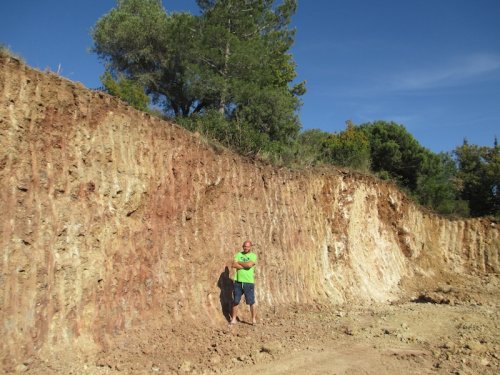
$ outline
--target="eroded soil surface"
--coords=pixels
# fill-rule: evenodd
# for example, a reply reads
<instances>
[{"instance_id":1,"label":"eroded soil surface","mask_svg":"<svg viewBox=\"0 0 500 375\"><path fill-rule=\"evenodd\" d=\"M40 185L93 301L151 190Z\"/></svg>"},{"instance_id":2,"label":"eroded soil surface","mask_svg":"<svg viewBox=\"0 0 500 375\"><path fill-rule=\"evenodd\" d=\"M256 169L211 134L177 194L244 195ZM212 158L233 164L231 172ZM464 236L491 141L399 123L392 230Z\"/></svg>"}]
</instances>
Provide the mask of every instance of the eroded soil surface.
<instances>
[{"instance_id":1,"label":"eroded soil surface","mask_svg":"<svg viewBox=\"0 0 500 375\"><path fill-rule=\"evenodd\" d=\"M1 55L0 60L0 248L3 256L0 272L0 371L36 374L205 374L239 372L308 374L499 373L498 284L500 237L497 222L489 219L448 220L423 210L393 185L364 174L332 168L303 170L276 168L256 160L240 157L198 135L142 112L135 111L116 98L52 74L32 70L17 59ZM259 258L257 281L259 324L255 327L245 323L248 313L242 315L242 322L230 328L221 309L231 298L230 272L221 266L234 256L234 246L252 238ZM288 301L322 301L314 304L292 306ZM475 272L490 272L489 276L463 276ZM260 301L285 301L283 306ZM369 301L386 302L370 306Z\"/></svg>"},{"instance_id":2,"label":"eroded soil surface","mask_svg":"<svg viewBox=\"0 0 500 375\"><path fill-rule=\"evenodd\" d=\"M498 295L499 277L495 275L446 280L440 284L423 288L411 298L392 304L364 306L346 305L333 307L317 306L295 306L284 309L278 306L261 311L258 326L249 325L249 311L243 311L240 323L231 326L222 322L219 326L205 325L202 321L192 324L180 324L167 330L161 328L161 322L145 322L143 327L119 334L115 338L116 345L92 356L69 352L53 353L50 360L29 363L16 369L27 373L94 374L227 374L242 370L258 374L497 374L500 370L499 299Z\"/></svg>"}]
</instances>

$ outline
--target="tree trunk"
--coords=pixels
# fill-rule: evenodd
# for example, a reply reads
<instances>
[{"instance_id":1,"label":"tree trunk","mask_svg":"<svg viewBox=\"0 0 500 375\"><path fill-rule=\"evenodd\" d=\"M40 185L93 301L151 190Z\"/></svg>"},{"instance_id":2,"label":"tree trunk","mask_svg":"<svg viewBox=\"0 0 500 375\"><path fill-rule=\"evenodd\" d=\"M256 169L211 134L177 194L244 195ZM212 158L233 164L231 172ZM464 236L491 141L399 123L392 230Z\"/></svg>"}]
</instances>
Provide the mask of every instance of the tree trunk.
<instances>
[{"instance_id":1,"label":"tree trunk","mask_svg":"<svg viewBox=\"0 0 500 375\"><path fill-rule=\"evenodd\" d=\"M219 106L219 112L224 116L226 102L227 98L228 86L227 78L229 67L230 48L229 37L226 41L224 57L223 80L223 86L220 99ZM228 22L228 26L229 34L231 31L231 21L229 18Z\"/></svg>"}]
</instances>

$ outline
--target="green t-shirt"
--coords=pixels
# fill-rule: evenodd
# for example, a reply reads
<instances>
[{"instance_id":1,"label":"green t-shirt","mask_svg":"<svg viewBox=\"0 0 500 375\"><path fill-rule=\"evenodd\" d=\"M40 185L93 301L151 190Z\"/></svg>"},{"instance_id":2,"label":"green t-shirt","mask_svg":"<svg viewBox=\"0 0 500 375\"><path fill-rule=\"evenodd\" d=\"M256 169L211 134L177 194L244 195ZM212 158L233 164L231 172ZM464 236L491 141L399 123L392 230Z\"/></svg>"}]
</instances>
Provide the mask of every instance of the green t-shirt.
<instances>
[{"instance_id":1,"label":"green t-shirt","mask_svg":"<svg viewBox=\"0 0 500 375\"><path fill-rule=\"evenodd\" d=\"M234 281L248 283L254 283L254 273L255 265L248 269L236 269L235 274ZM238 262L244 262L253 261L256 265L257 261L257 255L252 252L246 254L242 252L238 252L234 257L234 260Z\"/></svg>"}]
</instances>

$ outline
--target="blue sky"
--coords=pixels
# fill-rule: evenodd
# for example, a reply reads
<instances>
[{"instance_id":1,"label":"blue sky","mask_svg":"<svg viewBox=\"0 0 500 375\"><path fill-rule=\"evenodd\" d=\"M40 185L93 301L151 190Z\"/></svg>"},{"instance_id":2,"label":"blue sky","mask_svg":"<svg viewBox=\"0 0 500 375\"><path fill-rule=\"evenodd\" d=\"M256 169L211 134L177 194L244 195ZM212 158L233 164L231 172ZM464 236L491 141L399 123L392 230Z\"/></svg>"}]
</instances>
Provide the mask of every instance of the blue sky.
<instances>
[{"instance_id":1,"label":"blue sky","mask_svg":"<svg viewBox=\"0 0 500 375\"><path fill-rule=\"evenodd\" d=\"M299 0L299 8L293 19L293 26L297 28L295 44L291 51L297 64L298 80L307 80L307 90L300 113L303 129L317 128L329 132L338 132L344 129L346 120L351 120L356 124L379 120L393 121L405 126L423 146L435 152L451 151L467 138L470 143L492 147L495 136L500 136L500 0ZM90 29L99 18L116 5L115 0L19 0L0 2L0 42L22 57L31 66L43 70L47 68L91 88L99 87L103 66L89 50L92 45ZM163 0L166 11L184 11L197 12L196 0Z\"/></svg>"}]
</instances>

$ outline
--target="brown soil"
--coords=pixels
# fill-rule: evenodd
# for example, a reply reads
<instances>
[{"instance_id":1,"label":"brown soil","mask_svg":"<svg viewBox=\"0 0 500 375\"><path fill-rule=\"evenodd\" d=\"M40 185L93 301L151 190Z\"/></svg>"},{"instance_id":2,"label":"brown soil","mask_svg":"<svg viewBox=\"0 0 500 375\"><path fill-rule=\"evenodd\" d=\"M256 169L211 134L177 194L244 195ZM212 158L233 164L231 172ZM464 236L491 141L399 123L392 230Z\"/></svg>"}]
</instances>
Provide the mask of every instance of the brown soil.
<instances>
[{"instance_id":1,"label":"brown soil","mask_svg":"<svg viewBox=\"0 0 500 375\"><path fill-rule=\"evenodd\" d=\"M488 219L448 220L422 210L392 185L355 173L337 170L294 171L239 157L180 127L132 109L115 98L54 75L35 71L15 59L0 56L0 253L0 372L39 374L207 374L246 371L261 374L383 374L422 373L499 374L499 320L500 230L497 222ZM225 319L231 291L228 269L221 270L237 248L244 240L253 239L259 259L256 272L259 325L248 325L248 311L243 311L241 323L230 327Z\"/></svg>"},{"instance_id":2,"label":"brown soil","mask_svg":"<svg viewBox=\"0 0 500 375\"><path fill-rule=\"evenodd\" d=\"M201 321L196 325L184 325L180 322L176 327L166 331L161 329L162 321L148 321L141 327L117 334L115 345L93 357L83 358L68 352L55 353L49 362L27 364L17 370L35 374L55 373L60 374L230 374L236 370L259 374L467 374L496 374L500 371L499 300L498 293L499 277L495 275L466 277L460 280L450 278L443 283L421 290L409 300L385 305L328 307L324 306L298 306L269 309L261 312L258 326L249 325L249 311L242 312L242 320L236 325L223 324L214 326Z\"/></svg>"}]
</instances>

